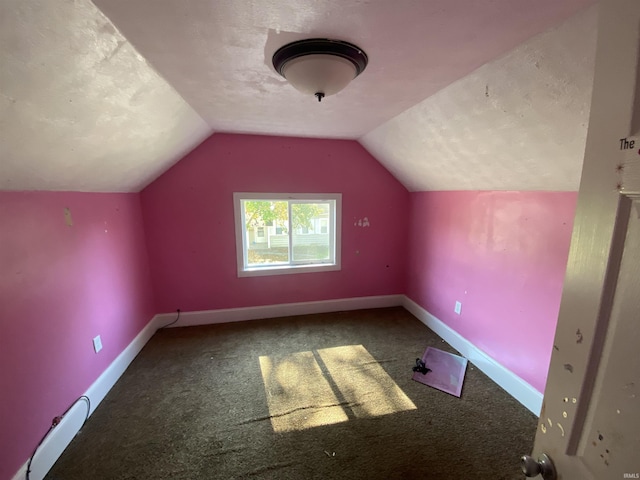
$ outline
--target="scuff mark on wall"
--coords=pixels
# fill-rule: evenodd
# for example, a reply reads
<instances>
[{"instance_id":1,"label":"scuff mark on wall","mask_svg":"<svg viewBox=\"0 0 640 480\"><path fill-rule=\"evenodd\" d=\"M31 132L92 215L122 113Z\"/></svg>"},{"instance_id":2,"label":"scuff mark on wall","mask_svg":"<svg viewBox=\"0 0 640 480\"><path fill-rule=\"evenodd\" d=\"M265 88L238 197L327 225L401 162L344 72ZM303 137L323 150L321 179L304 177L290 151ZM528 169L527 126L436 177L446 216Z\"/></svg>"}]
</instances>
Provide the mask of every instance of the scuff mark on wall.
<instances>
[{"instance_id":1,"label":"scuff mark on wall","mask_svg":"<svg viewBox=\"0 0 640 480\"><path fill-rule=\"evenodd\" d=\"M580 330L581 329L577 329L576 334L576 342L577 344L581 344L583 341L583 335Z\"/></svg>"},{"instance_id":2,"label":"scuff mark on wall","mask_svg":"<svg viewBox=\"0 0 640 480\"><path fill-rule=\"evenodd\" d=\"M568 364L564 364L564 369L570 372L571 373L573 373L573 366L571 364L567 363Z\"/></svg>"}]
</instances>

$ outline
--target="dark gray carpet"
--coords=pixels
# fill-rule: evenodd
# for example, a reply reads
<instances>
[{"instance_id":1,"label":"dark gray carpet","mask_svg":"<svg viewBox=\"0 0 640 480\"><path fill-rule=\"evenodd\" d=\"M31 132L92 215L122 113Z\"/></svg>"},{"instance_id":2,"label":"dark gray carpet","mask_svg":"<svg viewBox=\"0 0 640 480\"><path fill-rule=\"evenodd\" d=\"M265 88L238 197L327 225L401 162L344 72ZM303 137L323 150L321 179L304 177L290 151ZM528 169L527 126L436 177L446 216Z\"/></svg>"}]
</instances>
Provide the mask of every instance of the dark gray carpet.
<instances>
[{"instance_id":1,"label":"dark gray carpet","mask_svg":"<svg viewBox=\"0 0 640 480\"><path fill-rule=\"evenodd\" d=\"M531 451L537 418L469 363L461 399L411 380L413 362L430 346L457 353L402 307L293 317L198 327L159 330L123 375L47 476L47 480L130 479L469 479L521 479L519 456ZM291 401L291 388L306 393L318 385L318 374L309 370L311 383L266 392L260 365L260 355L282 360L297 352L312 352L317 360L319 350L350 345L362 345L417 408L369 418L357 413L383 401L366 394L354 402L344 384L338 386L322 361L318 360L323 376L338 398L337 408L344 408L348 421L298 430L274 432L267 401ZM328 407L319 397L316 405L303 405L290 415L306 411L322 416ZM336 379L349 373L335 371ZM278 419L289 414L278 412Z\"/></svg>"}]
</instances>

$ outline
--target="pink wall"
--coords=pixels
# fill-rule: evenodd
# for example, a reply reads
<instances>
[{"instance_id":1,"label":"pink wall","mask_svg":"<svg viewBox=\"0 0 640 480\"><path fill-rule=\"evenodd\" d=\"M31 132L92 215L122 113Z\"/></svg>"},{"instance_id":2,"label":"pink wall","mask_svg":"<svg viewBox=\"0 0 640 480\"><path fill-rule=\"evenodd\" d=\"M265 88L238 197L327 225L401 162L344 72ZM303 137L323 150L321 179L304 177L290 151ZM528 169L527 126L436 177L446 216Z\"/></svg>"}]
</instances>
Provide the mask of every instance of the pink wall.
<instances>
[{"instance_id":1,"label":"pink wall","mask_svg":"<svg viewBox=\"0 0 640 480\"><path fill-rule=\"evenodd\" d=\"M151 268L158 312L201 310L403 293L405 274L408 191L355 141L292 138L225 134L215 134L143 191L141 195ZM342 270L334 272L237 278L236 251L232 194L237 191L274 192L342 193L343 216L342 245ZM354 226L354 221L367 216L371 224L368 228Z\"/></svg>"},{"instance_id":2,"label":"pink wall","mask_svg":"<svg viewBox=\"0 0 640 480\"><path fill-rule=\"evenodd\" d=\"M10 479L29 456L55 416L61 414L78 396L82 394L152 318L154 311L138 194L30 193L0 193L0 422L0 480ZM105 348L95 355L91 339L100 333ZM67 226L63 208L70 208L73 225Z\"/></svg>"},{"instance_id":3,"label":"pink wall","mask_svg":"<svg viewBox=\"0 0 640 480\"><path fill-rule=\"evenodd\" d=\"M562 290L577 197L576 192L429 192L411 194L410 232L407 289L408 296L486 353L540 391L544 391ZM460 317L454 313L455 300L463 303Z\"/></svg>"}]
</instances>

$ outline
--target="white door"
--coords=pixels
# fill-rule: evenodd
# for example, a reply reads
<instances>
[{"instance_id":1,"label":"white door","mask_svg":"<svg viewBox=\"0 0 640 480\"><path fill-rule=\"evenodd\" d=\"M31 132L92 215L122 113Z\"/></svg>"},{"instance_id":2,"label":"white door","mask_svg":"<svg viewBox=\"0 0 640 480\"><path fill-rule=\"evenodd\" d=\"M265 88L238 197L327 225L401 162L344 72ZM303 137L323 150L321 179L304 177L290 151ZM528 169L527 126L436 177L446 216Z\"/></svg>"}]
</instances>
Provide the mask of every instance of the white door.
<instances>
[{"instance_id":1,"label":"white door","mask_svg":"<svg viewBox=\"0 0 640 480\"><path fill-rule=\"evenodd\" d=\"M530 463L547 454L554 466L559 480L608 480L640 477L640 194L640 141L638 125L640 116L640 90L638 68L640 36L640 0L605 0L600 3L598 41L593 95L583 171L573 234L558 323L544 400ZM530 474L538 467L529 463ZM553 478L550 473L543 478Z\"/></svg>"}]
</instances>

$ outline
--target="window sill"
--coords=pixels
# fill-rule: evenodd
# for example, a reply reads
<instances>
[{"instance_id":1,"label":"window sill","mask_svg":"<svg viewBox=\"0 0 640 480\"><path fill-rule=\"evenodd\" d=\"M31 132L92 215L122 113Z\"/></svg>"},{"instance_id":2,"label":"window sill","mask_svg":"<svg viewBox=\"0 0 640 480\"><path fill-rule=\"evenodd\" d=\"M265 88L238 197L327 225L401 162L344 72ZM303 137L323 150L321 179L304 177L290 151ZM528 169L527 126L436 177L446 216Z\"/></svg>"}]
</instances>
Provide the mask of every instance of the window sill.
<instances>
[{"instance_id":1,"label":"window sill","mask_svg":"<svg viewBox=\"0 0 640 480\"><path fill-rule=\"evenodd\" d=\"M266 267L254 267L238 271L238 277L269 276L276 275L291 274L314 273L318 272L337 271L341 269L340 265L334 264L314 264L312 265L289 265Z\"/></svg>"}]
</instances>

